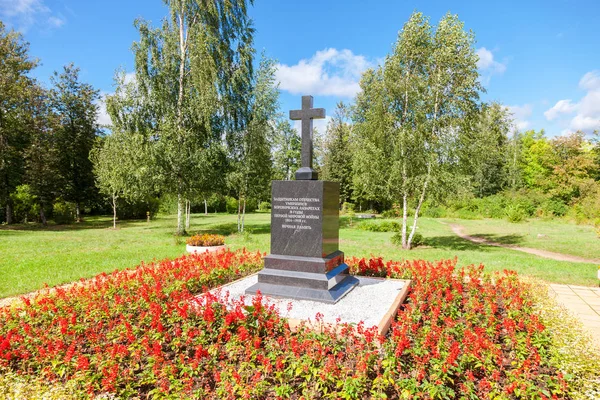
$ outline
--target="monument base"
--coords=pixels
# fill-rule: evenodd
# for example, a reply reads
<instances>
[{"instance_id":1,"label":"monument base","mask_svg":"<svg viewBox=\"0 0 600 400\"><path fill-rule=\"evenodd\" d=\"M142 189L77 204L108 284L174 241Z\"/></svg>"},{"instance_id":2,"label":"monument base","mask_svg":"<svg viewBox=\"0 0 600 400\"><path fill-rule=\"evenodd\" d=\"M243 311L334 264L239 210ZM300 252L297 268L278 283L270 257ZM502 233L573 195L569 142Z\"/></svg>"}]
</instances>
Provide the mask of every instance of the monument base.
<instances>
[{"instance_id":1,"label":"monument base","mask_svg":"<svg viewBox=\"0 0 600 400\"><path fill-rule=\"evenodd\" d=\"M258 291L265 295L273 297L318 301L329 303L335 303L351 290L359 281L349 275L349 268L343 261L343 253L339 250L324 258L274 255L269 255L264 258L265 266L258 274L258 283L245 290L247 294L254 294Z\"/></svg>"},{"instance_id":2,"label":"monument base","mask_svg":"<svg viewBox=\"0 0 600 400\"><path fill-rule=\"evenodd\" d=\"M332 304L336 303L353 289L359 283L358 279L352 276L346 275L341 281L332 288L328 290L315 288L295 286L259 282L246 289L245 294L254 295L259 291L263 295L278 298L288 298L298 300L309 300Z\"/></svg>"}]
</instances>

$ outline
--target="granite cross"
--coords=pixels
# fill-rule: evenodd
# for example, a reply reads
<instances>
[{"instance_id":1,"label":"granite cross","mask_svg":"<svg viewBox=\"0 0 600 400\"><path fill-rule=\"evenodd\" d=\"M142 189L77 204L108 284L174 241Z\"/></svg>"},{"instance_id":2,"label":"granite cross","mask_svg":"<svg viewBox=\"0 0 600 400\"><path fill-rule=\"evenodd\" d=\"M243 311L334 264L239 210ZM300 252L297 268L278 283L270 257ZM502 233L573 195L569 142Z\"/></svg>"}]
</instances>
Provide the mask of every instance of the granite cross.
<instances>
[{"instance_id":1,"label":"granite cross","mask_svg":"<svg viewBox=\"0 0 600 400\"><path fill-rule=\"evenodd\" d=\"M317 172L312 169L313 161L313 145L312 141L313 125L313 119L325 119L325 108L313 108L313 96L302 96L302 110L290 110L290 120L302 120L302 142L301 167L296 173L296 180L318 180Z\"/></svg>"}]
</instances>

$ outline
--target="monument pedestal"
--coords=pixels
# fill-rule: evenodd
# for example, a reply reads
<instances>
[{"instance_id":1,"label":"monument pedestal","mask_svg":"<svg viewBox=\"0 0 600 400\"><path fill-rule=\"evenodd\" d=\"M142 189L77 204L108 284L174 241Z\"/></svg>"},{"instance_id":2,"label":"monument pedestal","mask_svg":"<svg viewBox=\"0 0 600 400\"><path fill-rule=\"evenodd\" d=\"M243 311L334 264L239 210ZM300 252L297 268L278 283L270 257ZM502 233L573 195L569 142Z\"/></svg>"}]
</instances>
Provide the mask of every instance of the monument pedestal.
<instances>
[{"instance_id":1,"label":"monument pedestal","mask_svg":"<svg viewBox=\"0 0 600 400\"><path fill-rule=\"evenodd\" d=\"M348 274L349 267L344 263L344 254L338 249L339 241L339 213L338 209L339 183L313 180L301 180L299 181L274 181L272 189L271 236L271 254L264 258L265 265L258 275L258 283L247 289L246 293L254 294L259 290L263 295L335 303L358 284L358 280Z\"/></svg>"}]
</instances>

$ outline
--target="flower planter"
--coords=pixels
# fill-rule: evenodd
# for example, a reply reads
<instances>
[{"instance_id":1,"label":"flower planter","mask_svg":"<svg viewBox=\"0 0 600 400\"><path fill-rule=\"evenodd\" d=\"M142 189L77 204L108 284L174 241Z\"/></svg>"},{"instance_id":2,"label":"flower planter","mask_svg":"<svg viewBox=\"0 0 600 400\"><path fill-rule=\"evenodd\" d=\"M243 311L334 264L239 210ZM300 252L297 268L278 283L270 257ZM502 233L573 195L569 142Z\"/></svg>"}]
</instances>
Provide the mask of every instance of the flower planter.
<instances>
[{"instance_id":1,"label":"flower planter","mask_svg":"<svg viewBox=\"0 0 600 400\"><path fill-rule=\"evenodd\" d=\"M215 252L226 249L226 245L212 246L198 246L186 245L186 251L189 253L200 253L211 252Z\"/></svg>"}]
</instances>

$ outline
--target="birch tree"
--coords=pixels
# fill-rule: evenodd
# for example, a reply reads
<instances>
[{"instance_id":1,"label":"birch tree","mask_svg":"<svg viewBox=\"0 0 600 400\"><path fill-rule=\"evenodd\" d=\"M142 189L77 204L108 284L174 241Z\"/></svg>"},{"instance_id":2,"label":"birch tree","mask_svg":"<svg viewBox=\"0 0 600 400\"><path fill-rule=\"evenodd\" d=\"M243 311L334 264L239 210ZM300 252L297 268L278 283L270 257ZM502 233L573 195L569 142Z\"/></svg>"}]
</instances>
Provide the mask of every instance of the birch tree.
<instances>
[{"instance_id":1,"label":"birch tree","mask_svg":"<svg viewBox=\"0 0 600 400\"><path fill-rule=\"evenodd\" d=\"M250 119L246 129L239 131L235 141L230 141L233 158L234 171L230 174L229 179L231 185L238 195L238 232L243 232L246 212L246 201L248 197L260 199L268 196L273 165L271 154L271 148L275 134L275 126L279 108L279 92L275 77L275 61L267 57L263 54L255 77L253 81L253 87L250 105Z\"/></svg>"},{"instance_id":2,"label":"birch tree","mask_svg":"<svg viewBox=\"0 0 600 400\"><path fill-rule=\"evenodd\" d=\"M384 64L375 71L367 71L361 82L362 91L357 98L356 130L359 140L356 164L378 163L374 169L358 168L357 182L370 182L370 189L381 188L390 200L400 200L402 211L402 224L401 231L403 248L410 249L422 205L428 195L444 185L444 181L452 179L452 168L459 162L455 150L460 139L459 132L465 118L472 118L478 107L479 92L483 89L478 81L477 60L473 33L464 31L463 23L455 15L447 14L434 29L423 14L415 12L399 33L393 52L386 57ZM409 232L408 207L414 207L413 221Z\"/></svg>"},{"instance_id":3,"label":"birch tree","mask_svg":"<svg viewBox=\"0 0 600 400\"><path fill-rule=\"evenodd\" d=\"M128 98L124 100L116 95L109 99L108 109L115 124L126 131L143 135L151 145L148 159L164 191L175 194L178 202L177 234L185 234L184 217L185 202L194 191L198 179L206 178L211 166L202 163L212 158L207 154L222 151L222 137L245 127L248 117L248 100L251 84L253 52L253 29L247 14L248 0L223 1L217 0L163 0L170 12L159 28L153 28L148 21L139 19L134 22L141 39L132 46L135 58L135 80L121 83L126 87L116 92L135 94L137 99Z\"/></svg>"}]
</instances>

